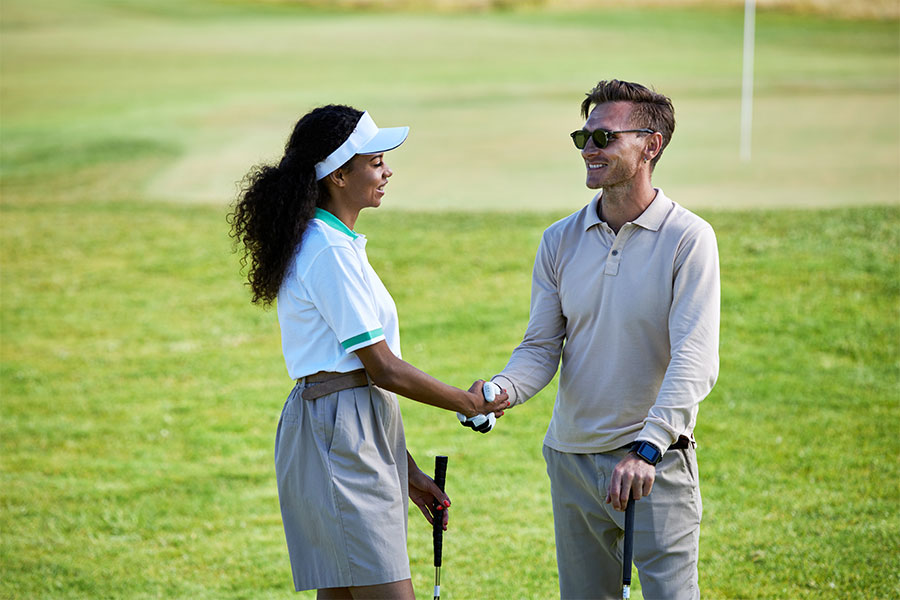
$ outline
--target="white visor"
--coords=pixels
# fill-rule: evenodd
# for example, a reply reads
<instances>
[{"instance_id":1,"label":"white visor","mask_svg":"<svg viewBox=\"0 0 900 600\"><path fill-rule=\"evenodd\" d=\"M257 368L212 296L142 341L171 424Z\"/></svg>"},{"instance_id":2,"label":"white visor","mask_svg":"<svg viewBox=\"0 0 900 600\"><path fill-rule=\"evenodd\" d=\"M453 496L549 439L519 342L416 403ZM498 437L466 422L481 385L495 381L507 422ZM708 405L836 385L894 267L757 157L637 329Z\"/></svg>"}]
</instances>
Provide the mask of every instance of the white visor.
<instances>
[{"instance_id":1,"label":"white visor","mask_svg":"<svg viewBox=\"0 0 900 600\"><path fill-rule=\"evenodd\" d=\"M320 180L336 170L357 154L375 154L391 150L402 144L408 136L409 127L378 128L368 113L364 112L354 130L345 142L325 159L315 165L316 179Z\"/></svg>"}]
</instances>

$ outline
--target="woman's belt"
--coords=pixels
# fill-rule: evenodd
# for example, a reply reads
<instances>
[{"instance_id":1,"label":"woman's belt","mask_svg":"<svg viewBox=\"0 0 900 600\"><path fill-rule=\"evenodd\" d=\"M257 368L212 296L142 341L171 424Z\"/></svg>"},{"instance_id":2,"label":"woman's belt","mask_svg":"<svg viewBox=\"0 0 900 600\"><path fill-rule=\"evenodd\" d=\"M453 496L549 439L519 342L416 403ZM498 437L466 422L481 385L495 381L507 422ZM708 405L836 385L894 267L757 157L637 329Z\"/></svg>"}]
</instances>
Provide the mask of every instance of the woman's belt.
<instances>
[{"instance_id":1,"label":"woman's belt","mask_svg":"<svg viewBox=\"0 0 900 600\"><path fill-rule=\"evenodd\" d=\"M348 373L328 372L323 371L297 380L301 383L305 383L307 387L302 391L301 396L304 400L313 400L337 392L358 387L363 387L369 384L368 378L364 369L359 369Z\"/></svg>"}]
</instances>

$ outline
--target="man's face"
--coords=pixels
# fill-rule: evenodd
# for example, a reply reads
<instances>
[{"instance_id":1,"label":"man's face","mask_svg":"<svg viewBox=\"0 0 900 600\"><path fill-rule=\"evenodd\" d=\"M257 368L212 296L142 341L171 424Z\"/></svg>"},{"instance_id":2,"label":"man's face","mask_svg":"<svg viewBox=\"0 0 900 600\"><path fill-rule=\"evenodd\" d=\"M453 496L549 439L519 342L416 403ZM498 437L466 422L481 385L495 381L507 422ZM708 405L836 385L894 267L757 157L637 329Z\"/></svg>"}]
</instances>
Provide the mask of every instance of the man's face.
<instances>
[{"instance_id":1,"label":"man's face","mask_svg":"<svg viewBox=\"0 0 900 600\"><path fill-rule=\"evenodd\" d=\"M586 186L591 189L609 188L619 185L630 183L636 176L642 161L646 135L639 133L623 133L612 136L606 148L598 148L591 138L581 152L587 170L586 177ZM589 131L600 129L615 131L626 130L636 128L629 121L632 105L626 102L614 102L596 105L583 128Z\"/></svg>"}]
</instances>

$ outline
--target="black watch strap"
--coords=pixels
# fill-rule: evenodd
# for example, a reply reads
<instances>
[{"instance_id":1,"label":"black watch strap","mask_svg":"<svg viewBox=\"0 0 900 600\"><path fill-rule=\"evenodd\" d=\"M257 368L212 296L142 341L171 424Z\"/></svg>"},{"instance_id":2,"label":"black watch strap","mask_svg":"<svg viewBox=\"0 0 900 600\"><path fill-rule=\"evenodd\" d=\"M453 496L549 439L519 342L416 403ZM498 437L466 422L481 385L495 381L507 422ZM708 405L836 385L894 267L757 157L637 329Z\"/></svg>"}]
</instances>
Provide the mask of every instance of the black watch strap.
<instances>
[{"instance_id":1,"label":"black watch strap","mask_svg":"<svg viewBox=\"0 0 900 600\"><path fill-rule=\"evenodd\" d=\"M631 451L643 460L652 465L657 465L660 461L662 457L662 453L660 449L650 442L638 440L632 444Z\"/></svg>"}]
</instances>

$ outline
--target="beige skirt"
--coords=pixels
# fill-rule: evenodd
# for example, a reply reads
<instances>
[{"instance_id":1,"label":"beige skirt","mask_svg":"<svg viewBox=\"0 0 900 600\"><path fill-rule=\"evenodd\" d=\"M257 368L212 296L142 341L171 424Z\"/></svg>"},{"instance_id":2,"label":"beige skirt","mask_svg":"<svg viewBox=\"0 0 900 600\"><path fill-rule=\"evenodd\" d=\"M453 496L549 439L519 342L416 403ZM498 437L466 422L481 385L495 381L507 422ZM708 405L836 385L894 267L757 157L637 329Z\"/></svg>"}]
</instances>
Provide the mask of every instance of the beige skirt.
<instances>
[{"instance_id":1,"label":"beige skirt","mask_svg":"<svg viewBox=\"0 0 900 600\"><path fill-rule=\"evenodd\" d=\"M303 400L300 395L304 386L297 383L284 405L276 436L275 459L279 498L295 588L299 591L313 589L372 585L402 580L410 577L407 543L408 469L404 431L397 396L372 385L340 391L311 401Z\"/></svg>"}]
</instances>

